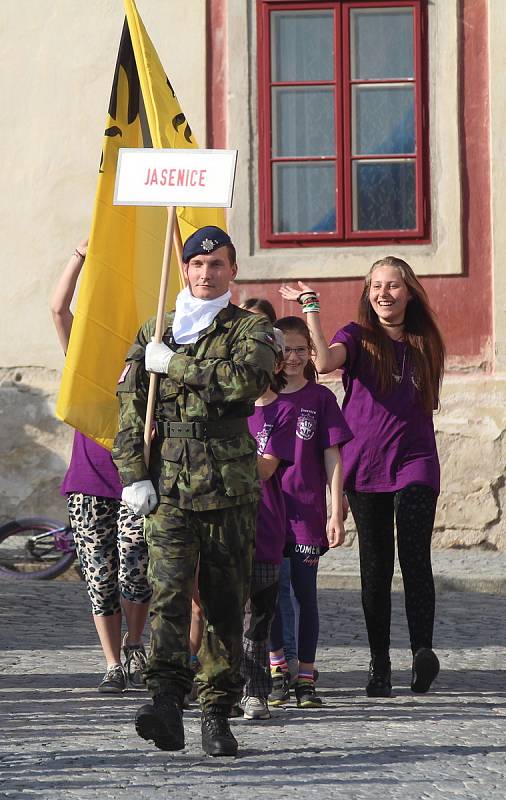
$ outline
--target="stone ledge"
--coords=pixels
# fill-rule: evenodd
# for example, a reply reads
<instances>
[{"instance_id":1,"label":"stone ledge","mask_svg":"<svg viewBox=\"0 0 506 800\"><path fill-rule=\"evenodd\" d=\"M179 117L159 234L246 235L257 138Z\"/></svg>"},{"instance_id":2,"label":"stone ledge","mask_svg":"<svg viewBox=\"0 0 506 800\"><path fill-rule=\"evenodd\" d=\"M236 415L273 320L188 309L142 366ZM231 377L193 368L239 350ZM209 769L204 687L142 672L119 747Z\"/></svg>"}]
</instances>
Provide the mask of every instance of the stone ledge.
<instances>
[{"instance_id":1,"label":"stone ledge","mask_svg":"<svg viewBox=\"0 0 506 800\"><path fill-rule=\"evenodd\" d=\"M506 595L506 578L486 578L476 577L456 578L434 575L436 593L466 592L496 595ZM333 574L318 572L318 588L323 589L361 591L361 585L360 576L356 574ZM403 582L401 576L394 576L392 584L392 592L403 592Z\"/></svg>"}]
</instances>

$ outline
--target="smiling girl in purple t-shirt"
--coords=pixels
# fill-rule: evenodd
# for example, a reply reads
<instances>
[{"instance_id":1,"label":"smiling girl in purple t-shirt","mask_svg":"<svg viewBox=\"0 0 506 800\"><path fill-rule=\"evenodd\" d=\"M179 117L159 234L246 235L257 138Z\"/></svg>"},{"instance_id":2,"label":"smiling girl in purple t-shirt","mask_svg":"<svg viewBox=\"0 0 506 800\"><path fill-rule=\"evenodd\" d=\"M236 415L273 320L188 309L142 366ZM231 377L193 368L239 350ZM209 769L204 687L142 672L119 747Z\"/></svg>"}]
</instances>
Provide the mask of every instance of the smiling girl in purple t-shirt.
<instances>
[{"instance_id":1,"label":"smiling girl in purple t-shirt","mask_svg":"<svg viewBox=\"0 0 506 800\"><path fill-rule=\"evenodd\" d=\"M404 583L405 601L413 658L411 688L413 692L427 692L439 669L439 662L432 648L435 600L430 550L439 485L439 466L432 417L433 410L437 408L444 367L444 345L425 292L409 265L400 259L390 256L374 263L366 278L359 306L358 323L350 323L336 333L329 348L321 330L317 293L299 281L299 289L281 287L284 298L301 301L318 353L316 366L323 374L342 368L345 393L342 411L355 437L343 447L344 485L357 528L359 542L363 605L371 653L367 694L371 697L389 697L391 693L390 641L391 587L394 564L394 516L396 525L398 553Z\"/></svg>"},{"instance_id":2,"label":"smiling girl in purple t-shirt","mask_svg":"<svg viewBox=\"0 0 506 800\"><path fill-rule=\"evenodd\" d=\"M298 706L305 708L320 707L322 702L314 690L314 664L319 632L319 623L316 584L319 557L330 547L339 546L344 540L342 496L342 468L339 447L353 437L339 408L335 397L329 389L316 383L316 371L311 358L312 346L309 331L303 320L297 317L285 317L275 323L285 334L285 372L288 383L281 393L295 406L297 413L294 463L283 470L282 485L287 515L287 546L284 553L290 558L291 578L294 594L300 608L298 646L299 671L295 691ZM278 606L271 630L271 669L273 677L273 690L269 699L270 706L283 705L289 701L289 673L283 647L283 627ZM328 483L331 494L331 514L327 523L326 487Z\"/></svg>"}]
</instances>

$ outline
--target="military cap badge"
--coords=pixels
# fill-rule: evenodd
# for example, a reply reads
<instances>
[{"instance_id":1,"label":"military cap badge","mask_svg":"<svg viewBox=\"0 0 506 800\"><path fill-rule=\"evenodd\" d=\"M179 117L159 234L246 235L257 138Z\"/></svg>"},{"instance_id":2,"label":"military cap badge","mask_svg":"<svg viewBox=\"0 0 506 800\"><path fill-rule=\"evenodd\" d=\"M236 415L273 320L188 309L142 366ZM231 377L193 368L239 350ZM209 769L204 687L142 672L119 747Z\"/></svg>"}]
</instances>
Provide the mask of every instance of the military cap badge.
<instances>
[{"instance_id":1,"label":"military cap badge","mask_svg":"<svg viewBox=\"0 0 506 800\"><path fill-rule=\"evenodd\" d=\"M190 259L197 255L208 254L221 247L231 243L229 235L223 230L216 226L206 226L194 232L184 243L182 258L184 263L188 263Z\"/></svg>"}]
</instances>

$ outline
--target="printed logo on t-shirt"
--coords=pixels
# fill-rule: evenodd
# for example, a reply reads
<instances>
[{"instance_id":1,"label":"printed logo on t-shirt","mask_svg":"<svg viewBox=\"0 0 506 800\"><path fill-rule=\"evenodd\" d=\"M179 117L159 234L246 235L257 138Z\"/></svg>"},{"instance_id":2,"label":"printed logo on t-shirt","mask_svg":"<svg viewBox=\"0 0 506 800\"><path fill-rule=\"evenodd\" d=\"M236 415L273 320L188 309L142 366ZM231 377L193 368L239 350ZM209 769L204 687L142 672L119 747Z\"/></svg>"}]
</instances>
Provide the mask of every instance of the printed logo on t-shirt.
<instances>
[{"instance_id":1,"label":"printed logo on t-shirt","mask_svg":"<svg viewBox=\"0 0 506 800\"><path fill-rule=\"evenodd\" d=\"M258 432L256 436L257 444L257 454L262 455L264 452L271 432L274 426L268 423L264 423L263 428Z\"/></svg>"},{"instance_id":2,"label":"printed logo on t-shirt","mask_svg":"<svg viewBox=\"0 0 506 800\"><path fill-rule=\"evenodd\" d=\"M316 417L316 411L302 408L297 422L296 434L299 438L307 441L308 440L312 439L316 431L316 426L317 422Z\"/></svg>"}]
</instances>

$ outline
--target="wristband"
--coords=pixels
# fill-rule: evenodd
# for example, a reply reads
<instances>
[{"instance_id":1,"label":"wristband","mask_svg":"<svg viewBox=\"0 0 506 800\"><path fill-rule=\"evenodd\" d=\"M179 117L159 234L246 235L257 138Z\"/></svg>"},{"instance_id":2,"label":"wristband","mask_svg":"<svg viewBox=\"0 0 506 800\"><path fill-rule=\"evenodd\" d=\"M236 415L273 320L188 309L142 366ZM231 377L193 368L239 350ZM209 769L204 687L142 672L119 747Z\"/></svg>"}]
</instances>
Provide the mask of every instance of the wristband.
<instances>
[{"instance_id":1,"label":"wristband","mask_svg":"<svg viewBox=\"0 0 506 800\"><path fill-rule=\"evenodd\" d=\"M78 257L82 259L83 260L85 260L85 255L82 253L76 248L75 249L73 252L73 255Z\"/></svg>"},{"instance_id":2,"label":"wristband","mask_svg":"<svg viewBox=\"0 0 506 800\"><path fill-rule=\"evenodd\" d=\"M313 302L309 303L306 303L302 308L302 312L305 313L315 312L319 313L320 311L320 306L319 302Z\"/></svg>"},{"instance_id":3,"label":"wristband","mask_svg":"<svg viewBox=\"0 0 506 800\"><path fill-rule=\"evenodd\" d=\"M297 302L302 305L305 303L315 300L317 301L317 294L313 290L309 290L303 292L299 294L297 298ZM302 298L306 298L305 300Z\"/></svg>"}]
</instances>

